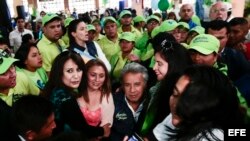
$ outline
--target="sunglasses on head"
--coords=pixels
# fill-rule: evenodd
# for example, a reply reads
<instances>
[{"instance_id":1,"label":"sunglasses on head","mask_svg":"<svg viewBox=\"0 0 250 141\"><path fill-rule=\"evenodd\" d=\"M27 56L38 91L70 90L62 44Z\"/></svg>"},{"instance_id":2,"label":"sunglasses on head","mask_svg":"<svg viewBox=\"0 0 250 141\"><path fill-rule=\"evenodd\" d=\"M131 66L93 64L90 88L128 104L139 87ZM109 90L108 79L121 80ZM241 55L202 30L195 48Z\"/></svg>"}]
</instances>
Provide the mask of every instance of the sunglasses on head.
<instances>
[{"instance_id":1,"label":"sunglasses on head","mask_svg":"<svg viewBox=\"0 0 250 141\"><path fill-rule=\"evenodd\" d=\"M0 64L4 63L3 62L3 57L7 58L11 56L11 54L8 49L6 49L0 52Z\"/></svg>"}]
</instances>

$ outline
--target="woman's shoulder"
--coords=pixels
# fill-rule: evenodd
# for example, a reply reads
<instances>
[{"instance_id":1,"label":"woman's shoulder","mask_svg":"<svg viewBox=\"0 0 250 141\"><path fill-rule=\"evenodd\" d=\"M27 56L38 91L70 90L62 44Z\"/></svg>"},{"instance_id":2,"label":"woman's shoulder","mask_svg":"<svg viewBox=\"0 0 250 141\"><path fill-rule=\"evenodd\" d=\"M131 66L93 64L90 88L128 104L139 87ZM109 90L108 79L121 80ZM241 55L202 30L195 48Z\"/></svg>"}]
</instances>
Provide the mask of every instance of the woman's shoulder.
<instances>
[{"instance_id":1,"label":"woman's shoulder","mask_svg":"<svg viewBox=\"0 0 250 141\"><path fill-rule=\"evenodd\" d=\"M55 100L66 101L67 99L71 99L71 96L70 95L65 89L61 88L56 88L52 90L50 98L51 100Z\"/></svg>"}]
</instances>

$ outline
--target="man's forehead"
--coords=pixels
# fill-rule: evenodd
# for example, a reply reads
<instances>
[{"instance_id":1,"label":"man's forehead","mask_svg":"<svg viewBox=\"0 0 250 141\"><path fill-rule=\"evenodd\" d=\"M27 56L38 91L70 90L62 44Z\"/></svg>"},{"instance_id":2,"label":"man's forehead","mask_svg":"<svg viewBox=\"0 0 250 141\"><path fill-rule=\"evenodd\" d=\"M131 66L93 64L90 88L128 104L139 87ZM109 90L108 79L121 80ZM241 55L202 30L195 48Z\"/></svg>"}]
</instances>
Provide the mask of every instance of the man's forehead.
<instances>
[{"instance_id":1,"label":"man's forehead","mask_svg":"<svg viewBox=\"0 0 250 141\"><path fill-rule=\"evenodd\" d=\"M226 8L226 5L220 2L219 2L215 4L212 8Z\"/></svg>"},{"instance_id":2,"label":"man's forehead","mask_svg":"<svg viewBox=\"0 0 250 141\"><path fill-rule=\"evenodd\" d=\"M192 8L192 6L190 5L183 5L181 9L182 10L191 10Z\"/></svg>"}]
</instances>

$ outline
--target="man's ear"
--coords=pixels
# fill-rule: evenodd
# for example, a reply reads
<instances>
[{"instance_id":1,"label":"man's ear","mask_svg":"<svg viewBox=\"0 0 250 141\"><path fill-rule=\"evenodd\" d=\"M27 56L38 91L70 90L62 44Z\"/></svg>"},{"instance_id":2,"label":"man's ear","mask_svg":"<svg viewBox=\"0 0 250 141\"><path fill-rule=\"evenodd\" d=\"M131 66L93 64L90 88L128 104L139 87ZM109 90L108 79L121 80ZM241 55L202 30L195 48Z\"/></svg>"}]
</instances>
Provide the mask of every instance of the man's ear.
<instances>
[{"instance_id":1,"label":"man's ear","mask_svg":"<svg viewBox=\"0 0 250 141\"><path fill-rule=\"evenodd\" d=\"M25 140L29 141L33 141L35 139L37 135L37 133L31 130L28 130L25 134Z\"/></svg>"}]
</instances>

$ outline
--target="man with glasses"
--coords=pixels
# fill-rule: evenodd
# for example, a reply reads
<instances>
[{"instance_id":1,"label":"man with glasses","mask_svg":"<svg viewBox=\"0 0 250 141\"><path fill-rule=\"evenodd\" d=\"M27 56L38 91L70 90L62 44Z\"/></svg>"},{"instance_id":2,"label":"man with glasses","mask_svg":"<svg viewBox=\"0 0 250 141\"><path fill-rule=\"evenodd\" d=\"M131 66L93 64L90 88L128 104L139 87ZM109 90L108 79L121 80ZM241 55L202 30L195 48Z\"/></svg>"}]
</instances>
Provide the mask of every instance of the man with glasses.
<instances>
[{"instance_id":1,"label":"man with glasses","mask_svg":"<svg viewBox=\"0 0 250 141\"><path fill-rule=\"evenodd\" d=\"M226 21L228 16L227 13L227 6L223 3L225 2L220 2L222 1L218 2L211 6L209 14L209 17L211 21L216 20L221 20Z\"/></svg>"},{"instance_id":2,"label":"man with glasses","mask_svg":"<svg viewBox=\"0 0 250 141\"><path fill-rule=\"evenodd\" d=\"M14 65L13 66L14 62L19 61L16 59L12 58L8 52L0 49L0 98L10 106L21 97L24 95L31 94L38 95L39 93L39 89L34 88L30 83L29 80L26 75L21 72L17 71Z\"/></svg>"},{"instance_id":3,"label":"man with glasses","mask_svg":"<svg viewBox=\"0 0 250 141\"><path fill-rule=\"evenodd\" d=\"M154 54L154 50L152 46L151 40L152 38L151 33L155 27L159 26L160 22L160 20L157 16L153 15L149 16L146 23L146 27L147 31L143 33L142 37L139 38L136 42L136 48L140 50L141 52L141 60L144 61L150 60L151 58Z\"/></svg>"}]
</instances>

